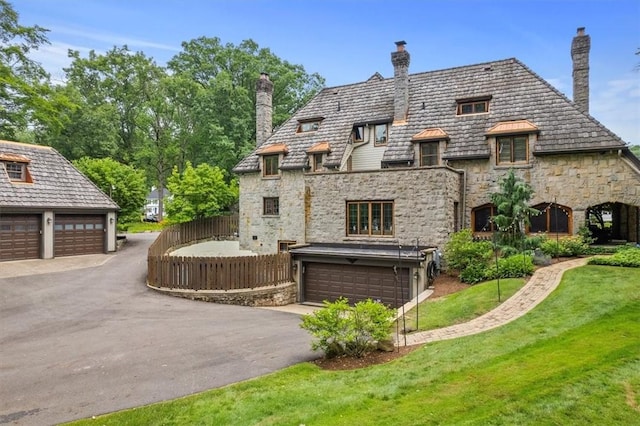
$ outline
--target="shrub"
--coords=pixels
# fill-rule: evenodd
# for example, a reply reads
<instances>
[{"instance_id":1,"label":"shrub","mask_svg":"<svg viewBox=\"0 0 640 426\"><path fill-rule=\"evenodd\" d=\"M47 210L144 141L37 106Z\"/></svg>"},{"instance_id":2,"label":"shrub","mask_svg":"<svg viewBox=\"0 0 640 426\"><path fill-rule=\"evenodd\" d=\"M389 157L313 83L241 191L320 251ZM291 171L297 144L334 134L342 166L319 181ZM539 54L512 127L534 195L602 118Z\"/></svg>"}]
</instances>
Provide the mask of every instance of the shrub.
<instances>
[{"instance_id":1,"label":"shrub","mask_svg":"<svg viewBox=\"0 0 640 426\"><path fill-rule=\"evenodd\" d=\"M584 241L582 236L577 235L573 236L563 237L557 240L552 238L543 241L540 247L543 252L544 253L553 257L562 256L577 256L586 254L589 250L589 245Z\"/></svg>"},{"instance_id":2,"label":"shrub","mask_svg":"<svg viewBox=\"0 0 640 426\"><path fill-rule=\"evenodd\" d=\"M599 256L589 259L588 263L596 265L605 265L614 266L631 267L640 268L640 248L631 248L627 249L621 250L610 256Z\"/></svg>"},{"instance_id":3,"label":"shrub","mask_svg":"<svg viewBox=\"0 0 640 426\"><path fill-rule=\"evenodd\" d=\"M378 343L390 339L391 326L395 317L395 310L387 307L381 303L369 299L358 302L353 306L349 306L348 299L342 297L334 302L324 301L324 307L311 314L302 316L301 328L305 329L316 339L312 343L312 350L321 349L327 358L344 355L356 357L361 357L366 353L375 350Z\"/></svg>"},{"instance_id":4,"label":"shrub","mask_svg":"<svg viewBox=\"0 0 640 426\"><path fill-rule=\"evenodd\" d=\"M463 271L470 265L480 263L485 264L492 255L492 243L488 241L473 241L473 235L470 229L464 229L453 234L451 238L445 247L444 257L448 268Z\"/></svg>"},{"instance_id":5,"label":"shrub","mask_svg":"<svg viewBox=\"0 0 640 426\"><path fill-rule=\"evenodd\" d=\"M498 266L494 263L487 268L485 272L485 279L508 278L517 278L533 274L534 268L533 261L530 255L517 254L506 258L502 258L498 259Z\"/></svg>"},{"instance_id":6,"label":"shrub","mask_svg":"<svg viewBox=\"0 0 640 426\"><path fill-rule=\"evenodd\" d=\"M461 282L471 284L475 284L485 280L486 272L486 266L482 263L475 263L469 265L464 269L461 272L459 277Z\"/></svg>"}]
</instances>

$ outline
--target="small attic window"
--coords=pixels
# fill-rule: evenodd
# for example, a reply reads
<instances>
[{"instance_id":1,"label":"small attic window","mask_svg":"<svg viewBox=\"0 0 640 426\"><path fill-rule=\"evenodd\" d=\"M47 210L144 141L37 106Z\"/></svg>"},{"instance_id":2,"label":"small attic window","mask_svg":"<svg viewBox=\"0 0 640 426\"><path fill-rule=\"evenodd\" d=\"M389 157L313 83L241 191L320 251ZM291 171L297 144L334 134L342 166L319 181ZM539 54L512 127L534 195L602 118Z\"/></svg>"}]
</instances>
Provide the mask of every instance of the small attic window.
<instances>
[{"instance_id":1,"label":"small attic window","mask_svg":"<svg viewBox=\"0 0 640 426\"><path fill-rule=\"evenodd\" d=\"M457 100L457 115L465 115L487 113L489 112L489 104L492 97L481 97L483 98L467 99L463 99Z\"/></svg>"},{"instance_id":2,"label":"small attic window","mask_svg":"<svg viewBox=\"0 0 640 426\"><path fill-rule=\"evenodd\" d=\"M317 131L319 127L322 120L322 118L316 118L308 120L300 121L297 128L296 133L304 133L308 132Z\"/></svg>"},{"instance_id":3,"label":"small attic window","mask_svg":"<svg viewBox=\"0 0 640 426\"><path fill-rule=\"evenodd\" d=\"M0 163L3 164L8 177L13 182L18 182L33 183L27 166L30 161L28 158L21 155L5 154L0 154Z\"/></svg>"}]
</instances>

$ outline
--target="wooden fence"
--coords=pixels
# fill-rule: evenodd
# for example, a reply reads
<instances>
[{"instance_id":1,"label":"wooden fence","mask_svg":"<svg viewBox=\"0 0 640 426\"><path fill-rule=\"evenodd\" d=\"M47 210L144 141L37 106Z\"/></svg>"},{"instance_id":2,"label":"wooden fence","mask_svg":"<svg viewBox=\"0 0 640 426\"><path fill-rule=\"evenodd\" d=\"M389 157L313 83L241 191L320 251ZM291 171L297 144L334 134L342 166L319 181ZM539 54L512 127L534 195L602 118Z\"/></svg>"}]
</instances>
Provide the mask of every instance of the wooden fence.
<instances>
[{"instance_id":1,"label":"wooden fence","mask_svg":"<svg viewBox=\"0 0 640 426\"><path fill-rule=\"evenodd\" d=\"M276 285L292 282L290 253L281 253L268 255L233 257L198 257L172 256L167 253L170 249L203 240L214 239L232 239L237 236L238 222L237 216L221 216L223 217L209 218L172 226L164 229L148 250L148 273L147 278L149 285L162 288L198 290L226 290L249 289Z\"/></svg>"}]
</instances>

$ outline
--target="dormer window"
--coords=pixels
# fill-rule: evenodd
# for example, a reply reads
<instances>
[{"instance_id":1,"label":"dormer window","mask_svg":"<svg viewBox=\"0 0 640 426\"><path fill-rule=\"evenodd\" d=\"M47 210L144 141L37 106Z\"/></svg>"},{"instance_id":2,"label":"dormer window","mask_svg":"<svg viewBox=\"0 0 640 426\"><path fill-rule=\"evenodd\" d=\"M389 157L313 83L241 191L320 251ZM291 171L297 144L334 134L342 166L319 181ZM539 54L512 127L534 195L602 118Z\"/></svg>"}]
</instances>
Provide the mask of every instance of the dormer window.
<instances>
[{"instance_id":1,"label":"dormer window","mask_svg":"<svg viewBox=\"0 0 640 426\"><path fill-rule=\"evenodd\" d=\"M457 100L457 115L465 115L487 113L489 112L489 105L491 97L481 97L483 98L465 99Z\"/></svg>"},{"instance_id":2,"label":"dormer window","mask_svg":"<svg viewBox=\"0 0 640 426\"><path fill-rule=\"evenodd\" d=\"M386 145L388 141L388 123L382 123L380 124L376 124L374 127L375 142L374 145L377 146Z\"/></svg>"},{"instance_id":3,"label":"dormer window","mask_svg":"<svg viewBox=\"0 0 640 426\"><path fill-rule=\"evenodd\" d=\"M263 158L263 176L268 177L278 176L279 172L278 171L279 155L264 155Z\"/></svg>"},{"instance_id":4,"label":"dormer window","mask_svg":"<svg viewBox=\"0 0 640 426\"><path fill-rule=\"evenodd\" d=\"M11 182L17 182L32 183L32 181L28 168L29 159L21 155L7 154L0 154L0 163L2 163L8 177Z\"/></svg>"},{"instance_id":5,"label":"dormer window","mask_svg":"<svg viewBox=\"0 0 640 426\"><path fill-rule=\"evenodd\" d=\"M311 169L313 172L322 171L323 169L323 163L324 155L331 152L331 147L327 141L323 141L317 143L307 150L307 154L309 159Z\"/></svg>"},{"instance_id":6,"label":"dormer window","mask_svg":"<svg viewBox=\"0 0 640 426\"><path fill-rule=\"evenodd\" d=\"M301 121L300 120L297 128L296 133L303 133L317 131L319 127L321 122L324 119L320 118L315 118L307 120Z\"/></svg>"},{"instance_id":7,"label":"dormer window","mask_svg":"<svg viewBox=\"0 0 640 426\"><path fill-rule=\"evenodd\" d=\"M500 122L493 126L487 131L486 136L490 137L495 136L496 162L497 165L510 165L519 164L526 165L529 161L529 136L538 132L538 128L532 123L527 120L516 120L510 121Z\"/></svg>"},{"instance_id":8,"label":"dormer window","mask_svg":"<svg viewBox=\"0 0 640 426\"><path fill-rule=\"evenodd\" d=\"M261 147L257 152L258 155L262 157L262 173L263 177L279 177L279 168L280 156L288 154L288 150L285 144L279 143Z\"/></svg>"},{"instance_id":9,"label":"dormer window","mask_svg":"<svg viewBox=\"0 0 640 426\"><path fill-rule=\"evenodd\" d=\"M448 134L440 128L427 128L412 137L411 141L415 143L419 146L419 151L418 153L420 162L419 166L436 166L440 164L440 142L449 140Z\"/></svg>"}]
</instances>

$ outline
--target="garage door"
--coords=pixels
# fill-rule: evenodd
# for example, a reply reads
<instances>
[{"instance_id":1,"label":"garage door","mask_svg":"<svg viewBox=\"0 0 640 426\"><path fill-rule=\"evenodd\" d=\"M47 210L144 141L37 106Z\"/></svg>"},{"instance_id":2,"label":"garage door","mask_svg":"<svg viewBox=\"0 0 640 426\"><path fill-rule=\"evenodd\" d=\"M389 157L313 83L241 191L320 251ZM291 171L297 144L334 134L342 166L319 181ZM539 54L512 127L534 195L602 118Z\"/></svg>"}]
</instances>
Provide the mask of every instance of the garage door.
<instances>
[{"instance_id":1,"label":"garage door","mask_svg":"<svg viewBox=\"0 0 640 426\"><path fill-rule=\"evenodd\" d=\"M40 227L41 219L39 215L0 215L0 261L9 260L34 259L40 257Z\"/></svg>"},{"instance_id":2,"label":"garage door","mask_svg":"<svg viewBox=\"0 0 640 426\"><path fill-rule=\"evenodd\" d=\"M56 215L54 229L54 257L88 254L104 253L105 248L104 215Z\"/></svg>"},{"instance_id":3,"label":"garage door","mask_svg":"<svg viewBox=\"0 0 640 426\"><path fill-rule=\"evenodd\" d=\"M381 301L396 308L409 299L409 272L407 268L400 269L397 278L392 267L332 264L307 262L304 265L304 301L309 302L322 302L326 300L334 301L341 296L345 297L352 303L369 298ZM400 287L402 282L402 291Z\"/></svg>"}]
</instances>

